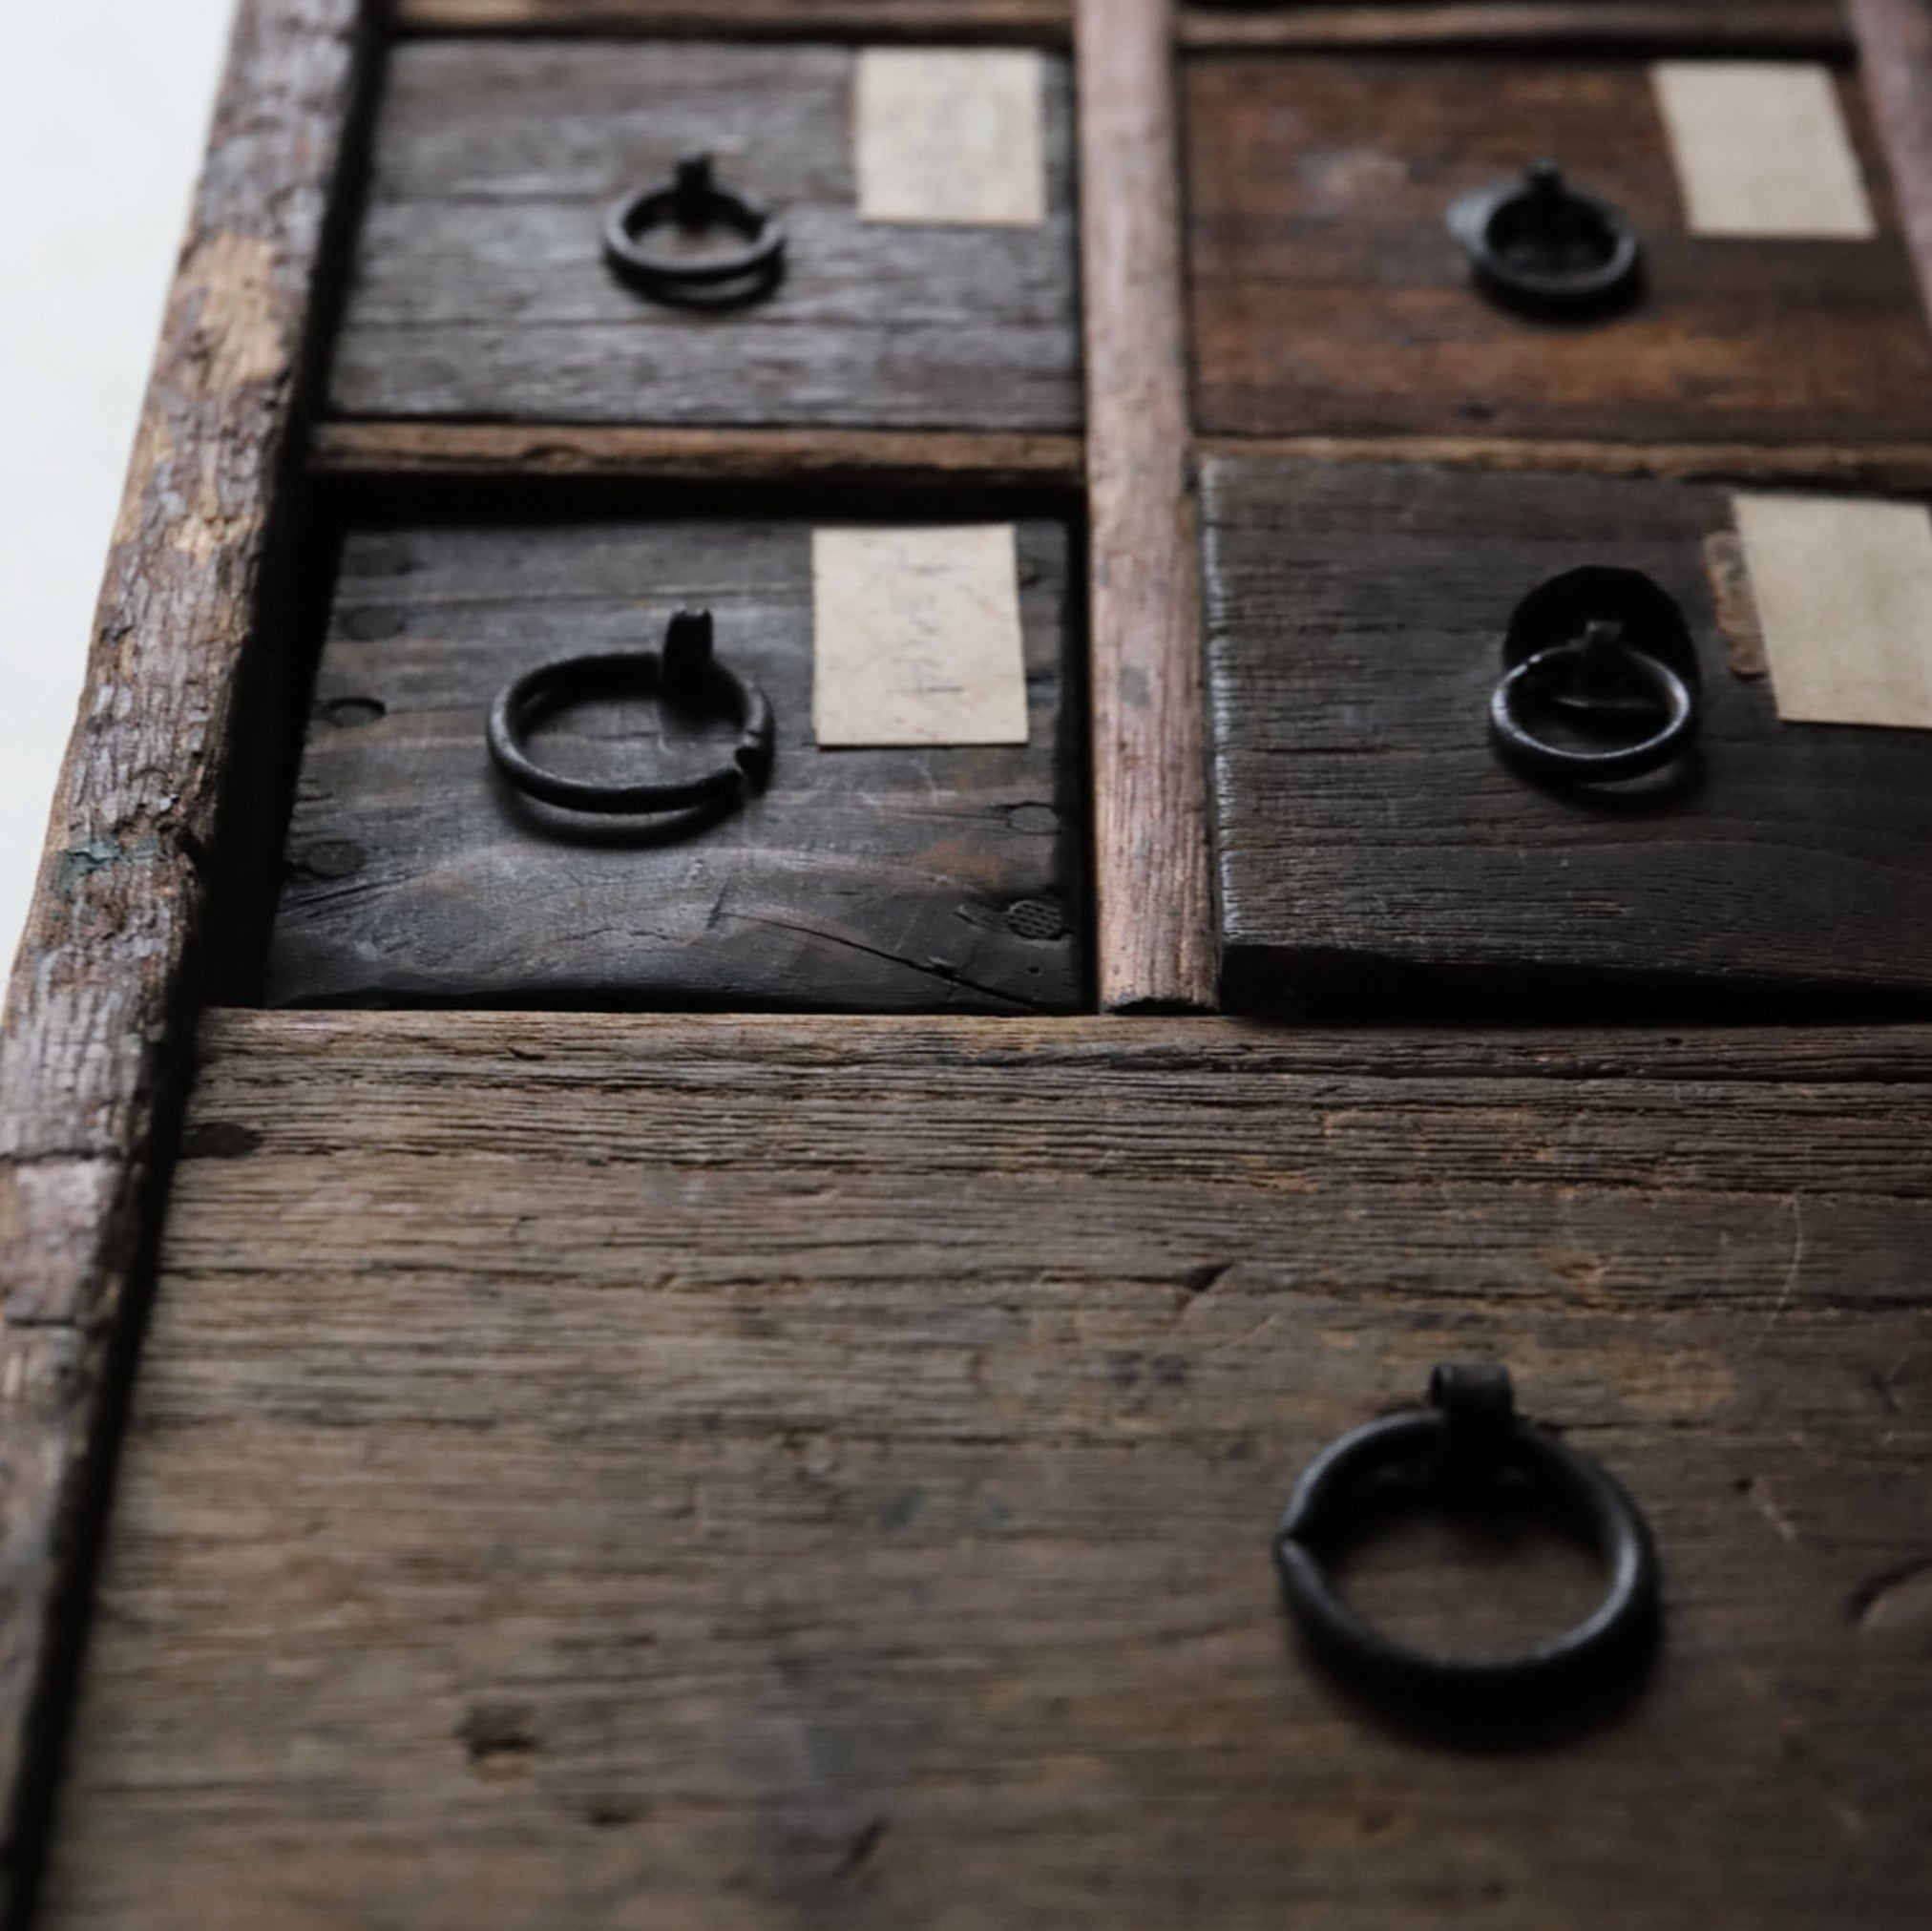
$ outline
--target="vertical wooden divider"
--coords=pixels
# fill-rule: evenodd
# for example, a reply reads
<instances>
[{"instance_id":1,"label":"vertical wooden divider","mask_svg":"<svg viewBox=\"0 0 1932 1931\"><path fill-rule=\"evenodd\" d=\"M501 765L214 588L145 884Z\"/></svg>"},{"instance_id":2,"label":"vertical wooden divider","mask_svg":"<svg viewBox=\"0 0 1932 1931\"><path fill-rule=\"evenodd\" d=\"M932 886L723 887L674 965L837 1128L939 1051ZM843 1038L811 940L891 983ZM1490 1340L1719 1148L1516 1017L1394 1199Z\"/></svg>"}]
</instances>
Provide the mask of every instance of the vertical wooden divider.
<instances>
[{"instance_id":1,"label":"vertical wooden divider","mask_svg":"<svg viewBox=\"0 0 1932 1931\"><path fill-rule=\"evenodd\" d=\"M1094 802L1099 997L1102 1010L1200 1010L1217 1003L1208 837L1199 565L1191 447L1170 0L1078 0L1075 11L1090 513Z\"/></svg>"},{"instance_id":2,"label":"vertical wooden divider","mask_svg":"<svg viewBox=\"0 0 1932 1931\"><path fill-rule=\"evenodd\" d=\"M1932 0L1846 0L1879 131L1888 157L1901 219L1928 315L1932 315Z\"/></svg>"}]
</instances>

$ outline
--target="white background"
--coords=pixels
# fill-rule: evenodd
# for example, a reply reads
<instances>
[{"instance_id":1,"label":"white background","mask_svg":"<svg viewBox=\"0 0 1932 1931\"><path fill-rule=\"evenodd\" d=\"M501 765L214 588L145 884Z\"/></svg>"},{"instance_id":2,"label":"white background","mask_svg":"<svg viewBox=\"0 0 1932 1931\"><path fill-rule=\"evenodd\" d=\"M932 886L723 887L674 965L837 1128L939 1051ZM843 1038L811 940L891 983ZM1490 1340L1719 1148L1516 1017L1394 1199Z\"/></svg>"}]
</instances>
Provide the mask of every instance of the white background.
<instances>
[{"instance_id":1,"label":"white background","mask_svg":"<svg viewBox=\"0 0 1932 1931\"><path fill-rule=\"evenodd\" d=\"M55 777L74 716L109 537L221 63L233 0L0 0L0 964L10 962L32 887Z\"/></svg>"}]
</instances>

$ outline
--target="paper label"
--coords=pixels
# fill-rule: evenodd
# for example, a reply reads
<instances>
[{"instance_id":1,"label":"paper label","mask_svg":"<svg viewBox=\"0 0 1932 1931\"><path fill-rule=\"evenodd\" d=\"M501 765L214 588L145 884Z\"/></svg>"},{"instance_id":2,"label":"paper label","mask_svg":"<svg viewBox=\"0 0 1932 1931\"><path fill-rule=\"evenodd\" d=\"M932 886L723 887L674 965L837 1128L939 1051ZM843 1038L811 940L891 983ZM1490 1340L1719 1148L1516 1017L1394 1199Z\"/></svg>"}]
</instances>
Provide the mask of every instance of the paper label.
<instances>
[{"instance_id":1,"label":"paper label","mask_svg":"<svg viewBox=\"0 0 1932 1931\"><path fill-rule=\"evenodd\" d=\"M1043 55L1024 50L890 49L864 49L857 59L854 110L855 164L861 219L869 222L1038 227L1045 221L1047 198L1043 123L1046 69Z\"/></svg>"},{"instance_id":2,"label":"paper label","mask_svg":"<svg viewBox=\"0 0 1932 1931\"><path fill-rule=\"evenodd\" d=\"M1732 499L1778 713L1784 721L1932 729L1932 516L1923 506L1866 500L1741 494Z\"/></svg>"},{"instance_id":3,"label":"paper label","mask_svg":"<svg viewBox=\"0 0 1932 1931\"><path fill-rule=\"evenodd\" d=\"M1877 223L1832 74L1824 66L1804 63L1685 61L1658 63L1650 70L1690 233L1704 237L1867 240L1877 235Z\"/></svg>"},{"instance_id":4,"label":"paper label","mask_svg":"<svg viewBox=\"0 0 1932 1931\"><path fill-rule=\"evenodd\" d=\"M813 719L816 741L823 747L1026 744L1029 730L1015 529L1011 525L876 530L823 529L813 532L814 661Z\"/></svg>"}]
</instances>

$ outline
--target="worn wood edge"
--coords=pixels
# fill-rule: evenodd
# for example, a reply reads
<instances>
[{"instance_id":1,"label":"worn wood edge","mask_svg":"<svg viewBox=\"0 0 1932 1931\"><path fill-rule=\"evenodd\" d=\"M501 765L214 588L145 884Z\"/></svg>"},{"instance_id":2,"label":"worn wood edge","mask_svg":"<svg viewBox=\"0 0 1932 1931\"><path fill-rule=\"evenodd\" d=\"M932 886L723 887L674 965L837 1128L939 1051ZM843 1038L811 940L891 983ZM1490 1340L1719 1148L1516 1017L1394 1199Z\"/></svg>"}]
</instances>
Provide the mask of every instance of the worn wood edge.
<instances>
[{"instance_id":1,"label":"worn wood edge","mask_svg":"<svg viewBox=\"0 0 1932 1931\"><path fill-rule=\"evenodd\" d=\"M0 1026L0 1232L6 1250L6 1312L0 1352L0 1921L25 1921L44 1837L98 1520L188 1069L200 936L224 781L224 742L282 502L294 472L291 424L308 385L321 270L376 0L242 0L107 566L78 718L54 796L41 869Z\"/></svg>"},{"instance_id":2,"label":"worn wood edge","mask_svg":"<svg viewBox=\"0 0 1932 1931\"><path fill-rule=\"evenodd\" d=\"M1841 56L1852 51L1852 33L1838 0L1790 0L1752 6L1645 4L1645 0L1493 0L1493 4L1429 6L1285 7L1262 12L1206 7L1184 9L1179 23L1180 44L1189 52L1279 50L1481 48L1487 50L1670 50Z\"/></svg>"},{"instance_id":3,"label":"worn wood edge","mask_svg":"<svg viewBox=\"0 0 1932 1931\"><path fill-rule=\"evenodd\" d=\"M820 0L802 6L798 0L397 0L396 22L409 34L486 33L729 38L977 42L1064 46L1071 41L1071 0L847 0L847 5Z\"/></svg>"},{"instance_id":4,"label":"worn wood edge","mask_svg":"<svg viewBox=\"0 0 1932 1931\"><path fill-rule=\"evenodd\" d=\"M1774 446L1729 444L1648 445L1573 440L1412 436L1360 437L1260 437L1218 436L1200 440L1201 460L1297 460L1346 463L1419 463L1499 472L1557 472L1721 482L1809 484L1910 493L1932 490L1932 446L1909 445L1862 449L1808 445Z\"/></svg>"},{"instance_id":5,"label":"worn wood edge","mask_svg":"<svg viewBox=\"0 0 1932 1931\"><path fill-rule=\"evenodd\" d=\"M1077 0L1076 26L1092 577L1090 600L1098 996L1105 1011L1212 1008L1217 972L1208 836L1200 592L1182 259L1180 174L1170 0Z\"/></svg>"},{"instance_id":6,"label":"worn wood edge","mask_svg":"<svg viewBox=\"0 0 1932 1931\"><path fill-rule=\"evenodd\" d=\"M1932 0L1846 0L1880 136L1887 157L1908 245L1928 316L1932 316Z\"/></svg>"},{"instance_id":7,"label":"worn wood edge","mask_svg":"<svg viewBox=\"0 0 1932 1931\"><path fill-rule=\"evenodd\" d=\"M1084 448L1079 435L857 430L706 430L413 422L339 421L319 424L311 434L307 462L315 474L354 478L450 476L481 477L550 476L738 482L840 481L934 487L1079 486L1084 473Z\"/></svg>"},{"instance_id":8,"label":"worn wood edge","mask_svg":"<svg viewBox=\"0 0 1932 1931\"><path fill-rule=\"evenodd\" d=\"M1114 1067L1139 1074L1210 1062L1255 1073L1345 1074L1416 1083L1433 1079L1653 1080L1820 1084L1919 1084L1932 1080L1932 1025L1650 1028L1293 1028L1215 1014L1042 1018L376 1010L284 1011L233 1008L209 1011L200 1029L203 1065L233 1056L285 1060L291 1067L327 1067L337 1053L379 1052L403 1079L417 1065L433 1081L463 1062L512 1061L529 1080L619 1078L629 1068L736 1062L757 1077L867 1056L897 1065L976 1063L1004 1067Z\"/></svg>"}]
</instances>

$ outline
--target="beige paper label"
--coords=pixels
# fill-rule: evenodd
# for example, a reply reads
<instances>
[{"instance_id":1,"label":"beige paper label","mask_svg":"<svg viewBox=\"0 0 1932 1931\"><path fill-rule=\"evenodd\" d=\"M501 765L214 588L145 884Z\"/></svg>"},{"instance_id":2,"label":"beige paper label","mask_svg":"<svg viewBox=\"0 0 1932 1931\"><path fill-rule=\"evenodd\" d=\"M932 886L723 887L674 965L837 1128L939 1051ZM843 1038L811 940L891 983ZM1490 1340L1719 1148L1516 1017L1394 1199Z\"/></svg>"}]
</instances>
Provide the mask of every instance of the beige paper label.
<instances>
[{"instance_id":1,"label":"beige paper label","mask_svg":"<svg viewBox=\"0 0 1932 1931\"><path fill-rule=\"evenodd\" d=\"M1831 73L1823 66L1804 63L1686 61L1657 63L1651 70L1654 92L1665 126L1690 234L1708 237L1865 240L1876 236L1877 224Z\"/></svg>"},{"instance_id":2,"label":"beige paper label","mask_svg":"<svg viewBox=\"0 0 1932 1931\"><path fill-rule=\"evenodd\" d=\"M1932 517L1922 506L1878 501L1742 494L1732 499L1778 713L1784 721L1932 728Z\"/></svg>"},{"instance_id":3,"label":"beige paper label","mask_svg":"<svg viewBox=\"0 0 1932 1931\"><path fill-rule=\"evenodd\" d=\"M1047 218L1043 124L1045 66L1042 55L1026 50L890 49L862 50L857 62L853 120L860 216L867 222L1040 227Z\"/></svg>"},{"instance_id":4,"label":"beige paper label","mask_svg":"<svg viewBox=\"0 0 1932 1931\"><path fill-rule=\"evenodd\" d=\"M1026 744L1029 730L1015 529L1011 525L873 530L820 529L813 535L814 652L813 717L816 741L824 747Z\"/></svg>"}]
</instances>

